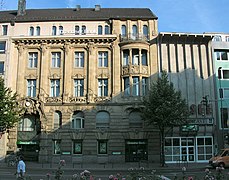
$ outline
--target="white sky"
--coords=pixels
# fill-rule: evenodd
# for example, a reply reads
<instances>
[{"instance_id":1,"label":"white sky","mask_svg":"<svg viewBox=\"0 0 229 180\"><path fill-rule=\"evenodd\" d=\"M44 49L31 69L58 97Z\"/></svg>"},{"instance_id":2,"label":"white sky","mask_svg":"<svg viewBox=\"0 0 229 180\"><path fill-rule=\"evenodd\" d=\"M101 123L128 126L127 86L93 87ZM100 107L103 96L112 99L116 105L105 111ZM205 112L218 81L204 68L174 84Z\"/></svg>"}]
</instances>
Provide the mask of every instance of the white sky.
<instances>
[{"instance_id":1,"label":"white sky","mask_svg":"<svg viewBox=\"0 0 229 180\"><path fill-rule=\"evenodd\" d=\"M151 10L158 18L159 32L180 32L195 33L212 32L216 32L229 33L229 16L227 12L229 5L229 0L26 0L27 2L26 9L55 8L72 8L79 4L83 8L93 8L97 4L101 5L102 8L142 8L150 8ZM18 0L0 0L4 3L1 7L1 10L8 10L17 9L17 4Z\"/></svg>"}]
</instances>

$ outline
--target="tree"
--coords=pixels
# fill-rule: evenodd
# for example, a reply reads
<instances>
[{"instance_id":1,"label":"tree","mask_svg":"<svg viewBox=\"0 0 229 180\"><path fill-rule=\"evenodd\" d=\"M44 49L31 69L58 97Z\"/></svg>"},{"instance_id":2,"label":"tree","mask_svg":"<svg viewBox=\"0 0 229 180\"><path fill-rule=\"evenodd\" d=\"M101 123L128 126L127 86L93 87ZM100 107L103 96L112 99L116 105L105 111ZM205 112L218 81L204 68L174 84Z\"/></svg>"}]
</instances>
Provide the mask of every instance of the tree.
<instances>
[{"instance_id":1,"label":"tree","mask_svg":"<svg viewBox=\"0 0 229 180\"><path fill-rule=\"evenodd\" d=\"M142 116L145 122L149 125L153 125L158 128L160 133L161 151L161 165L163 166L165 165L164 144L165 139L166 131L176 126L187 124L187 118L189 115L188 107L185 99L182 99L181 92L174 89L173 84L168 81L168 75L164 70L161 75L156 82L151 82L150 88L147 96L143 100L144 107L142 110Z\"/></svg>"},{"instance_id":2,"label":"tree","mask_svg":"<svg viewBox=\"0 0 229 180\"><path fill-rule=\"evenodd\" d=\"M21 116L23 110L19 103L18 102L17 94L12 92L13 91L9 88L5 87L4 83L4 79L0 77L0 100L1 98L0 105L0 134L5 133L6 130L11 128L15 126L15 125L19 120Z\"/></svg>"}]
</instances>

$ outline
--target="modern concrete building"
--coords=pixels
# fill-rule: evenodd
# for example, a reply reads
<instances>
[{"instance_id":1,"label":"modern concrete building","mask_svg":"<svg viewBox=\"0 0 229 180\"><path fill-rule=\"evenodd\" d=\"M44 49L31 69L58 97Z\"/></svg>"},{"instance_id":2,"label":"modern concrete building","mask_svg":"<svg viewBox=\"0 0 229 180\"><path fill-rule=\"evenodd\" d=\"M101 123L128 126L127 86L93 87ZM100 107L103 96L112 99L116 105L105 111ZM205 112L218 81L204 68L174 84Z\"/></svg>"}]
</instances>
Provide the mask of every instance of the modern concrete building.
<instances>
[{"instance_id":1,"label":"modern concrete building","mask_svg":"<svg viewBox=\"0 0 229 180\"><path fill-rule=\"evenodd\" d=\"M173 129L167 133L165 142L166 162L171 163L179 161L196 162L207 162L214 152L218 145L217 138L217 130L216 125L218 119L216 115L216 106L214 101L208 101L216 99L215 93L214 74L211 50L211 43L212 35L183 33L165 33L161 32L158 37L158 58L159 72L165 70L168 72L170 83L171 81L176 89L181 91L182 95L187 101L190 111L189 123L188 125Z\"/></svg>"},{"instance_id":2,"label":"modern concrete building","mask_svg":"<svg viewBox=\"0 0 229 180\"><path fill-rule=\"evenodd\" d=\"M150 162L159 161L160 149L158 131L144 125L139 110L142 106L142 98L146 93L150 80L157 77L158 66L156 41L158 33L157 18L149 9L115 8L102 8L98 5L93 8L83 8L79 7L63 9L36 9L30 10L25 8L25 0L21 0L17 11L0 11L0 27L4 33L1 37L1 43L2 59L7 59L7 85L19 94L22 106L27 109L17 128L9 130L6 139L6 153L12 152L20 148L27 159L33 159L42 162L57 162L61 159L65 159L69 163L113 163L136 162L143 160Z\"/></svg>"}]
</instances>

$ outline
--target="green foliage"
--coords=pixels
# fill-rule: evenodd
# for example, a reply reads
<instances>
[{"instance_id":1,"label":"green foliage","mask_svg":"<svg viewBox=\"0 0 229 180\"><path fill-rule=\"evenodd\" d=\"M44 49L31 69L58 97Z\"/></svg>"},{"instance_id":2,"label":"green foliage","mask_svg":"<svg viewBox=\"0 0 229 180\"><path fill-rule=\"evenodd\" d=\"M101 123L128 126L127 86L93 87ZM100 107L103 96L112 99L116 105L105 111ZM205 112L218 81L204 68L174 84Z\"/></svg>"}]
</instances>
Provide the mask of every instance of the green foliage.
<instances>
[{"instance_id":1,"label":"green foliage","mask_svg":"<svg viewBox=\"0 0 229 180\"><path fill-rule=\"evenodd\" d=\"M13 91L9 88L5 87L4 83L4 79L0 77L0 100L1 98L0 105L0 131L4 133L6 130L11 128L15 126L15 124L19 121L21 113L23 109L20 106L17 99L17 94L12 92Z\"/></svg>"},{"instance_id":2,"label":"green foliage","mask_svg":"<svg viewBox=\"0 0 229 180\"><path fill-rule=\"evenodd\" d=\"M189 115L188 107L186 103L185 99L182 99L180 91L176 91L174 88L172 83L170 83L169 84L167 72L163 71L161 77L160 76L156 82L152 82L149 91L148 96L145 97L143 101L145 107L144 107L142 112L143 116L143 118L148 124L152 124L158 127L160 131L164 131L165 128L169 127L180 126L178 125L186 124L186 120Z\"/></svg>"}]
</instances>

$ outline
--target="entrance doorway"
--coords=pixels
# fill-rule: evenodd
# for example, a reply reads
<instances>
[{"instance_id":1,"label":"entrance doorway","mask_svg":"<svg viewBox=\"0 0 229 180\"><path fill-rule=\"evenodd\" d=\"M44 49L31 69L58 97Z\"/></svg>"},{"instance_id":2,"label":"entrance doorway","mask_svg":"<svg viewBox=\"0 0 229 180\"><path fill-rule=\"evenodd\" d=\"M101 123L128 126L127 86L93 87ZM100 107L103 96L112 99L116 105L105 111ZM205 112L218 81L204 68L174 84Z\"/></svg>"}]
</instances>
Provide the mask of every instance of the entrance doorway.
<instances>
[{"instance_id":1,"label":"entrance doorway","mask_svg":"<svg viewBox=\"0 0 229 180\"><path fill-rule=\"evenodd\" d=\"M126 162L138 162L142 160L148 160L148 144L147 140L126 140L125 145L125 158Z\"/></svg>"},{"instance_id":2,"label":"entrance doorway","mask_svg":"<svg viewBox=\"0 0 229 180\"><path fill-rule=\"evenodd\" d=\"M184 161L189 162L193 162L195 161L194 146L194 138L181 138L181 160Z\"/></svg>"}]
</instances>

